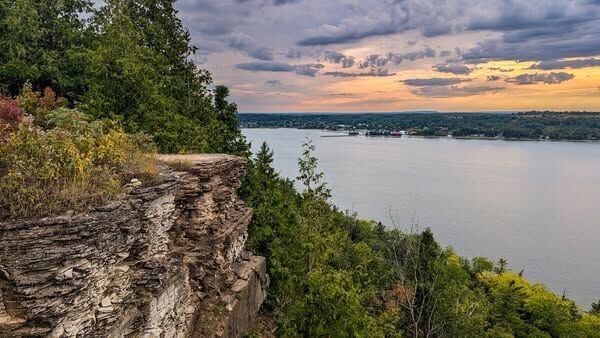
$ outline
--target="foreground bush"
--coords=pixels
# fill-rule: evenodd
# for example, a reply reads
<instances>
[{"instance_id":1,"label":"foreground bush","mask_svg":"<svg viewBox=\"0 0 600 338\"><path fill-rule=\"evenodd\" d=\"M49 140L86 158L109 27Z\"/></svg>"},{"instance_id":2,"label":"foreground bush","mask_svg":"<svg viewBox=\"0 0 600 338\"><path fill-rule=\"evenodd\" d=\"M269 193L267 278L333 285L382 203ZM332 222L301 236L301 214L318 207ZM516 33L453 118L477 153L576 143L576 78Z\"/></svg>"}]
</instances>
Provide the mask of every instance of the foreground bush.
<instances>
[{"instance_id":1,"label":"foreground bush","mask_svg":"<svg viewBox=\"0 0 600 338\"><path fill-rule=\"evenodd\" d=\"M18 125L0 116L0 130L5 130L4 137L0 139L0 219L9 218L43 216L70 210L77 211L115 197L123 191L124 183L134 177L140 177L143 181L151 180L155 175L153 156L148 154L149 150L143 147L143 140L127 135L118 126L97 121L88 123L85 117L76 110L59 108L45 114L43 120L46 129L34 124L31 117ZM14 110L13 103L5 103L11 100L4 99L5 105ZM24 120L18 117L13 121Z\"/></svg>"},{"instance_id":2,"label":"foreground bush","mask_svg":"<svg viewBox=\"0 0 600 338\"><path fill-rule=\"evenodd\" d=\"M24 112L19 106L16 101L0 97L0 142L8 137L9 133L19 126L23 122L24 116Z\"/></svg>"}]
</instances>

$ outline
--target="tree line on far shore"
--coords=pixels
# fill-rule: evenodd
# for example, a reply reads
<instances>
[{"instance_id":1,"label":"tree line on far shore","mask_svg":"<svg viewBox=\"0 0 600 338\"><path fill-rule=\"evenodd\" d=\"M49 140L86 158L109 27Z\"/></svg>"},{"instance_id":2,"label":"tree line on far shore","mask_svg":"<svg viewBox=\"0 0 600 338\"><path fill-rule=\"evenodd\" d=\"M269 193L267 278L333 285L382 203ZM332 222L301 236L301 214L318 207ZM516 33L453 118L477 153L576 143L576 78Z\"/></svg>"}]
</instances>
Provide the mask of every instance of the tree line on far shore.
<instances>
[{"instance_id":1,"label":"tree line on far shore","mask_svg":"<svg viewBox=\"0 0 600 338\"><path fill-rule=\"evenodd\" d=\"M532 112L504 114L494 113L363 113L341 114L253 114L247 113L239 115L242 127L257 128L271 128L275 127L286 128L347 130L390 131L406 130L412 135L418 136L443 137L450 135L454 137L519 139L538 140L542 139L557 140L583 140L600 141L600 113L586 112Z\"/></svg>"}]
</instances>

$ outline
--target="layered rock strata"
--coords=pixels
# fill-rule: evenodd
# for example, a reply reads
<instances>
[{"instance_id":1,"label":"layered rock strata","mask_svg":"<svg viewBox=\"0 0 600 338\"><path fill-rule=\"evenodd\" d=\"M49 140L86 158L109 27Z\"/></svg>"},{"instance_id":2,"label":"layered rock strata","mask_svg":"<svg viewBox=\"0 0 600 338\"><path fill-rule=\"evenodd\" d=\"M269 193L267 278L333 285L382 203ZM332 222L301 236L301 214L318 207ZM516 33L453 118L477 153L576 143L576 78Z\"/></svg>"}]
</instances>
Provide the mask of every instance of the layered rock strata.
<instances>
[{"instance_id":1,"label":"layered rock strata","mask_svg":"<svg viewBox=\"0 0 600 338\"><path fill-rule=\"evenodd\" d=\"M224 155L167 155L160 157L163 167L161 184L150 187L136 187L134 183L124 198L85 213L0 223L0 337L239 337L252 326L264 297L268 281L264 259L244 250L252 211L234 195L246 165L241 158Z\"/></svg>"}]
</instances>

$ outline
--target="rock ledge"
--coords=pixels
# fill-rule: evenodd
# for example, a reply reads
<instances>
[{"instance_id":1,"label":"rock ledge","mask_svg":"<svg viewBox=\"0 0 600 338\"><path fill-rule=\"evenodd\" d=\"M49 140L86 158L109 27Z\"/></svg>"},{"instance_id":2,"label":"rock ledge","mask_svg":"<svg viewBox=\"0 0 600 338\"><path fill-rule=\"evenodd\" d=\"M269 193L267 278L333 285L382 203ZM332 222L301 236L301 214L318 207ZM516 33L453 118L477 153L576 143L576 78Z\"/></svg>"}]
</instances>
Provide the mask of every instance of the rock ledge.
<instances>
[{"instance_id":1,"label":"rock ledge","mask_svg":"<svg viewBox=\"0 0 600 338\"><path fill-rule=\"evenodd\" d=\"M0 223L0 337L239 337L252 326L265 296L268 279L264 258L253 255L244 248L252 212L234 193L245 170L245 160L227 155L161 155L163 182L154 187L140 187L139 182L132 182L130 192L122 199L81 214L68 214L54 217Z\"/></svg>"}]
</instances>

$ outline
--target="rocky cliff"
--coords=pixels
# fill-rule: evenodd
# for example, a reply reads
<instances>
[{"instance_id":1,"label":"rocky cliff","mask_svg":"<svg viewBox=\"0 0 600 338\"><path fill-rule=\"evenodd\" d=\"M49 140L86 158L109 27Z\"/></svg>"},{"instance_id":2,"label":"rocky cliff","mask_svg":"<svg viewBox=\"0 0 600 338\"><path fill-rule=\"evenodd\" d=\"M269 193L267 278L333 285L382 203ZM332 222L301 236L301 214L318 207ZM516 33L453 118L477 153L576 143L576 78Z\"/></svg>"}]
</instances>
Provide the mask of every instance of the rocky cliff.
<instances>
[{"instance_id":1,"label":"rocky cliff","mask_svg":"<svg viewBox=\"0 0 600 338\"><path fill-rule=\"evenodd\" d=\"M140 182L133 182L125 198L82 214L69 214L58 217L0 223L0 337L238 337L251 327L264 297L268 282L264 258L252 255L244 247L252 211L234 195L246 165L242 159L224 155L161 155L163 181L157 186L142 187Z\"/></svg>"}]
</instances>

